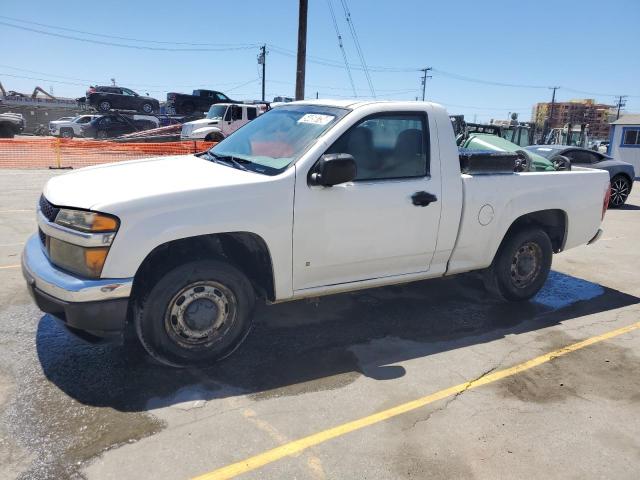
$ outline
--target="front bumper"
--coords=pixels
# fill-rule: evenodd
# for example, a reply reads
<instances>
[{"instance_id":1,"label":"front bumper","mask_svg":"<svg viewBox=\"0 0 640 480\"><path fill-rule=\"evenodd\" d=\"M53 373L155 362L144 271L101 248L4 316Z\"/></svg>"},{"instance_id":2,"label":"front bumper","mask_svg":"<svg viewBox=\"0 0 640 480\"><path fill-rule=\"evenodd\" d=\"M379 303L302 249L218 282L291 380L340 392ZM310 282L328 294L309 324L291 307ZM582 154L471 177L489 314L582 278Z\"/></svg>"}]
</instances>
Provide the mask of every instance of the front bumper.
<instances>
[{"instance_id":1,"label":"front bumper","mask_svg":"<svg viewBox=\"0 0 640 480\"><path fill-rule=\"evenodd\" d=\"M82 279L58 268L49 261L39 237L36 233L27 241L22 256L22 271L30 292L39 308L44 312L53 315L74 333L88 340L99 338L110 339L121 339L125 328L129 299L133 283L133 278L117 279Z\"/></svg>"}]
</instances>

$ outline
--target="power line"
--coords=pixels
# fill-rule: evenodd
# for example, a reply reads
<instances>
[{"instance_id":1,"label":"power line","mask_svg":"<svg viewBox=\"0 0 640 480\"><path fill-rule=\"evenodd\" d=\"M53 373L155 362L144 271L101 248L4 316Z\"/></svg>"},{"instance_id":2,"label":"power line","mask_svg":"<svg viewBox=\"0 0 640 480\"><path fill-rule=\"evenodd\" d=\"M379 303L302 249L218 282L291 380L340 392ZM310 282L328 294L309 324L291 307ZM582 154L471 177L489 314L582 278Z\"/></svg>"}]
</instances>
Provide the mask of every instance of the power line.
<instances>
[{"instance_id":1,"label":"power line","mask_svg":"<svg viewBox=\"0 0 640 480\"><path fill-rule=\"evenodd\" d=\"M140 50L162 51L169 52L192 52L215 51L233 51L254 49L257 45L241 45L221 47L183 48L178 48L156 47L141 45L135 45L97 40L77 37L53 32L49 32L25 26L15 25L5 22L0 21L0 25L2 25L18 29L41 34L65 39L101 45Z\"/></svg>"},{"instance_id":2,"label":"power line","mask_svg":"<svg viewBox=\"0 0 640 480\"><path fill-rule=\"evenodd\" d=\"M355 85L349 65L344 47L335 14L332 3L332 0L327 0L334 26L338 40L339 47L341 51L346 69L348 74L349 79L353 92L354 96L358 97Z\"/></svg>"},{"instance_id":3,"label":"power line","mask_svg":"<svg viewBox=\"0 0 640 480\"><path fill-rule=\"evenodd\" d=\"M362 65L366 80L367 80L372 95L375 99L376 96L373 84L364 56L352 18L351 14L347 5L346 0L340 0L345 14L346 20L348 25L355 45L358 56Z\"/></svg>"},{"instance_id":4,"label":"power line","mask_svg":"<svg viewBox=\"0 0 640 480\"><path fill-rule=\"evenodd\" d=\"M66 31L105 38L110 38L119 40L132 41L147 43L178 45L201 46L237 46L237 44L226 44L204 43L181 42L173 41L150 40L146 39L139 39L131 37L126 37L102 34L52 25L5 16L0 15L0 18L14 22L22 23L44 27L52 29ZM255 44L243 44L249 47L255 47Z\"/></svg>"}]
</instances>

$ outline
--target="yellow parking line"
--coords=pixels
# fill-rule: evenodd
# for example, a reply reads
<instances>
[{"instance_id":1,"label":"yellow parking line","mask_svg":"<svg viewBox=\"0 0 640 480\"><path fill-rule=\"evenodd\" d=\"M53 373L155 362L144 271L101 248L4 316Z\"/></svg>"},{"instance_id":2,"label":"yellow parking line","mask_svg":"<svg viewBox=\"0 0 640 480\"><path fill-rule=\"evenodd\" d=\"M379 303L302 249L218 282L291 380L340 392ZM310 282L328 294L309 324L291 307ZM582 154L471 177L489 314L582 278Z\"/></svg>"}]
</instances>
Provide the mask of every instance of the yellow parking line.
<instances>
[{"instance_id":1,"label":"yellow parking line","mask_svg":"<svg viewBox=\"0 0 640 480\"><path fill-rule=\"evenodd\" d=\"M309 448L330 440L420 408L437 401L483 385L489 384L514 375L551 361L556 358L603 341L635 330L640 329L640 322L601 334L537 357L509 368L490 373L481 377L437 392L426 396L341 425L310 435L243 460L226 466L194 478L193 480L218 480L229 479L254 470L266 465L299 453Z\"/></svg>"},{"instance_id":2,"label":"yellow parking line","mask_svg":"<svg viewBox=\"0 0 640 480\"><path fill-rule=\"evenodd\" d=\"M4 266L0 266L0 269L11 269L18 268L20 267L19 263L18 265L12 265Z\"/></svg>"}]
</instances>

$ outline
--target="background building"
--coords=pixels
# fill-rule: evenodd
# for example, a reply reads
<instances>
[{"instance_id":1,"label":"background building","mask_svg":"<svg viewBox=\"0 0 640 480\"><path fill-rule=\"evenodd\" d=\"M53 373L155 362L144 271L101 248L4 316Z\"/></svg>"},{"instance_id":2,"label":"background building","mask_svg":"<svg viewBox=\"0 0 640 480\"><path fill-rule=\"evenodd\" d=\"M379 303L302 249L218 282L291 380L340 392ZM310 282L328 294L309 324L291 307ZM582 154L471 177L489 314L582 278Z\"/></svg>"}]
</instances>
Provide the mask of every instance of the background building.
<instances>
[{"instance_id":1,"label":"background building","mask_svg":"<svg viewBox=\"0 0 640 480\"><path fill-rule=\"evenodd\" d=\"M609 123L613 118L615 106L595 103L594 99L577 99L564 102L555 102L553 110L553 115L551 118L551 102L538 103L534 106L532 114L532 120L538 129L542 130L546 119L550 120L546 128L562 128L566 123L578 124L589 123L589 137L593 139L605 139L609 137Z\"/></svg>"},{"instance_id":2,"label":"background building","mask_svg":"<svg viewBox=\"0 0 640 480\"><path fill-rule=\"evenodd\" d=\"M640 176L640 115L624 115L617 120L611 123L611 128L610 141L608 153L618 160L626 161L634 166L636 176Z\"/></svg>"}]
</instances>

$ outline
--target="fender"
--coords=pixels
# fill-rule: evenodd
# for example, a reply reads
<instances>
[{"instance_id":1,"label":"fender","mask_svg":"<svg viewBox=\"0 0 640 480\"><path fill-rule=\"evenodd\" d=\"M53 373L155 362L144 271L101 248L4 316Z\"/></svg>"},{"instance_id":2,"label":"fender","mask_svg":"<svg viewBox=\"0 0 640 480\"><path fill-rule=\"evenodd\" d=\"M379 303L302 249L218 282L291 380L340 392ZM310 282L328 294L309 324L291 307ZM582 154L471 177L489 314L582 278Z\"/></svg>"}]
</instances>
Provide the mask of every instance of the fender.
<instances>
[{"instance_id":1,"label":"fender","mask_svg":"<svg viewBox=\"0 0 640 480\"><path fill-rule=\"evenodd\" d=\"M205 138L208 134L215 133L220 133L224 137L225 135L219 127L211 126L205 126L193 130L190 136L194 138Z\"/></svg>"}]
</instances>

